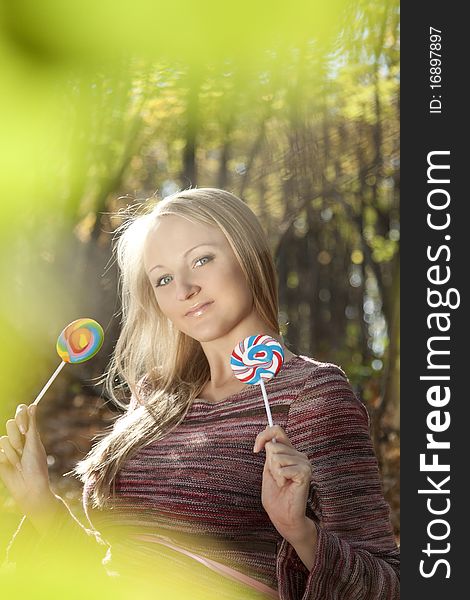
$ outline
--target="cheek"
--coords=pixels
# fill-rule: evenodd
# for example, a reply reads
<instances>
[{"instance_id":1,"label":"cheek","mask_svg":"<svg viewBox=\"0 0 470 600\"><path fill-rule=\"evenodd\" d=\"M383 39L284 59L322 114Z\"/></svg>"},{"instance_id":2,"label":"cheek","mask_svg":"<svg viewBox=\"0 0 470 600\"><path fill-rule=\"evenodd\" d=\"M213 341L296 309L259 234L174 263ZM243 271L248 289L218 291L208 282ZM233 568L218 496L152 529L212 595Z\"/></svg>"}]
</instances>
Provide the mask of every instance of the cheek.
<instances>
[{"instance_id":1,"label":"cheek","mask_svg":"<svg viewBox=\"0 0 470 600\"><path fill-rule=\"evenodd\" d=\"M231 269L228 281L230 281L230 285L225 288L228 296L239 306L244 308L246 307L250 307L252 303L252 293L245 280L243 273L240 269Z\"/></svg>"},{"instance_id":2,"label":"cheek","mask_svg":"<svg viewBox=\"0 0 470 600\"><path fill-rule=\"evenodd\" d=\"M170 317L172 313L172 306L174 310L175 304L171 300L168 294L162 293L158 293L154 291L155 300L158 307L164 316Z\"/></svg>"}]
</instances>

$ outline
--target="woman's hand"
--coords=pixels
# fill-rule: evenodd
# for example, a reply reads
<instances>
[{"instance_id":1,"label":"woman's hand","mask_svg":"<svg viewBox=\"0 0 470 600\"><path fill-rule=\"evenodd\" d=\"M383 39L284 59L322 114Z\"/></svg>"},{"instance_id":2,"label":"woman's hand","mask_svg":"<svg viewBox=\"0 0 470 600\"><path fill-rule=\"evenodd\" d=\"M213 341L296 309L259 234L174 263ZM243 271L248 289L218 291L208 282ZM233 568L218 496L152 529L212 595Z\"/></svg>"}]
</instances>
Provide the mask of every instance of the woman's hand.
<instances>
[{"instance_id":1,"label":"woman's hand","mask_svg":"<svg viewBox=\"0 0 470 600\"><path fill-rule=\"evenodd\" d=\"M55 497L50 488L47 460L47 456L36 426L36 406L22 404L17 407L15 418L7 421L6 426L6 436L0 437L0 477L19 508L23 513L34 518L45 512L48 507L55 503Z\"/></svg>"},{"instance_id":2,"label":"woman's hand","mask_svg":"<svg viewBox=\"0 0 470 600\"><path fill-rule=\"evenodd\" d=\"M254 447L254 452L258 452L264 448L266 452L266 459L263 472L262 491L262 504L277 531L289 542L294 545L304 539L309 526L309 520L306 516L306 506L309 490L312 471L312 466L307 456L294 448L283 429L278 426L268 427L257 436ZM270 441L275 438L277 442Z\"/></svg>"}]
</instances>

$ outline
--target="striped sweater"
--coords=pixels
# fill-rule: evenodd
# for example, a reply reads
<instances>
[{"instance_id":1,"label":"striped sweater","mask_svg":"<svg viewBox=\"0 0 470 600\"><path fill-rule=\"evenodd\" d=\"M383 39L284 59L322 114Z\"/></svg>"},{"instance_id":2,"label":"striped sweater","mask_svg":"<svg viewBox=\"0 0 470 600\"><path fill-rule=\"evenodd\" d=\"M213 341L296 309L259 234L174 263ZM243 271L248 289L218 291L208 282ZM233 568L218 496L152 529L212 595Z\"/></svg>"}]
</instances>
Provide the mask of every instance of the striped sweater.
<instances>
[{"instance_id":1,"label":"striped sweater","mask_svg":"<svg viewBox=\"0 0 470 600\"><path fill-rule=\"evenodd\" d=\"M274 423L282 426L296 450L307 454L314 467L305 514L314 521L318 532L317 548L313 567L309 572L292 547L275 529L261 503L261 485L265 453L253 453L253 444L258 433L266 427L266 414L259 386L250 386L216 403L200 399L195 400L183 421L163 438L139 450L124 463L115 481L115 496L111 511L92 510L88 501L93 484L84 485L84 505L91 523L111 546L112 564L117 571L130 573L134 567L146 565L149 569L158 557L170 551L158 543L159 535L172 544L245 573L276 593L281 600L390 600L399 598L399 555L389 518L389 508L383 497L377 463L369 434L369 421L366 409L355 396L343 371L336 365L319 362L304 356L293 356L266 386ZM172 559L182 572L188 570L191 560L175 552ZM197 577L204 578L208 569L200 568ZM240 589L233 597L248 598ZM130 409L137 403L132 398Z\"/></svg>"}]
</instances>

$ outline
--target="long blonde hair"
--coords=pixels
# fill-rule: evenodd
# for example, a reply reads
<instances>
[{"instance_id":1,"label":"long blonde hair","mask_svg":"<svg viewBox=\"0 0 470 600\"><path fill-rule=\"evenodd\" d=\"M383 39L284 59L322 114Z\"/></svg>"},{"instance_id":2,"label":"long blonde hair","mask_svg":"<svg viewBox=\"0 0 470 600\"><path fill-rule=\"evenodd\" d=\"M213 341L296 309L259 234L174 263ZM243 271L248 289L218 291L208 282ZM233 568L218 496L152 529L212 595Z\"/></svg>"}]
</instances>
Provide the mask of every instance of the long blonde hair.
<instances>
[{"instance_id":1,"label":"long blonde hair","mask_svg":"<svg viewBox=\"0 0 470 600\"><path fill-rule=\"evenodd\" d=\"M74 472L84 482L93 481L91 497L94 507L105 507L114 491L114 479L124 461L137 450L159 439L182 421L191 405L210 378L209 365L200 343L175 328L160 310L144 268L143 251L147 235L157 220L167 215L178 215L193 222L219 227L226 237L238 261L253 295L255 309L268 328L279 334L277 279L273 261L266 236L256 216L244 202L230 192L214 188L196 188L178 192L157 203L144 202L133 214L128 216L117 230L114 247L120 272L120 288L122 307L121 331L108 368L103 378L106 391L115 403L126 411L75 468ZM132 394L130 404L122 402L115 393L126 385Z\"/></svg>"}]
</instances>

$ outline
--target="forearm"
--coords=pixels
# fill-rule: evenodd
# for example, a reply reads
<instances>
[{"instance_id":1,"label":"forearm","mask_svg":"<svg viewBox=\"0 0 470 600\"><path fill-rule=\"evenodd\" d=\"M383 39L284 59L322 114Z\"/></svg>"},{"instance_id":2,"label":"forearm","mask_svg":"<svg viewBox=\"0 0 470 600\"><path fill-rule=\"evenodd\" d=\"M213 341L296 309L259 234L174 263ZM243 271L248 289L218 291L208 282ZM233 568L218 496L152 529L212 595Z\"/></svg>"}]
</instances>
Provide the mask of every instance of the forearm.
<instances>
[{"instance_id":1,"label":"forearm","mask_svg":"<svg viewBox=\"0 0 470 600\"><path fill-rule=\"evenodd\" d=\"M101 536L99 532L82 524L75 516L61 497L49 490L38 497L25 513L25 527L20 526L10 543L10 548L14 555L18 556L16 549L24 545L36 553L39 547L42 554L59 552L63 553L63 548L69 548L70 553L77 552L81 561L85 555L96 565L100 565L109 548L109 544ZM18 543L15 541L18 536Z\"/></svg>"},{"instance_id":2,"label":"forearm","mask_svg":"<svg viewBox=\"0 0 470 600\"><path fill-rule=\"evenodd\" d=\"M49 493L43 494L37 498L33 505L26 510L26 516L32 525L34 529L39 535L43 535L49 531L54 522L58 517L61 519L67 517L68 509L62 501L50 491Z\"/></svg>"},{"instance_id":3,"label":"forearm","mask_svg":"<svg viewBox=\"0 0 470 600\"><path fill-rule=\"evenodd\" d=\"M44 493L35 500L34 504L30 506L26 512L26 516L31 523L36 532L41 535L50 533L51 529L59 525L72 526L78 526L85 530L72 513L64 501L60 496L55 495L51 490L46 493Z\"/></svg>"},{"instance_id":4,"label":"forearm","mask_svg":"<svg viewBox=\"0 0 470 600\"><path fill-rule=\"evenodd\" d=\"M314 564L317 546L317 530L313 521L307 517L305 519L305 524L299 534L287 540L292 546L303 563L310 572Z\"/></svg>"},{"instance_id":5,"label":"forearm","mask_svg":"<svg viewBox=\"0 0 470 600\"><path fill-rule=\"evenodd\" d=\"M64 500L51 492L40 494L24 513L24 517L9 542L6 551L6 564L11 564L20 569L28 569L32 564L36 568L39 563L48 566L64 560L64 566L77 565L95 572L97 576L103 573L104 560L110 558L110 546L93 527L87 527L80 522L70 510Z\"/></svg>"},{"instance_id":6,"label":"forearm","mask_svg":"<svg viewBox=\"0 0 470 600\"><path fill-rule=\"evenodd\" d=\"M75 516L61 497L50 491L42 496L27 513L27 517L37 534L41 536L50 536L63 530L76 537L77 532L82 540L89 538L91 533L95 533L85 527Z\"/></svg>"}]
</instances>

